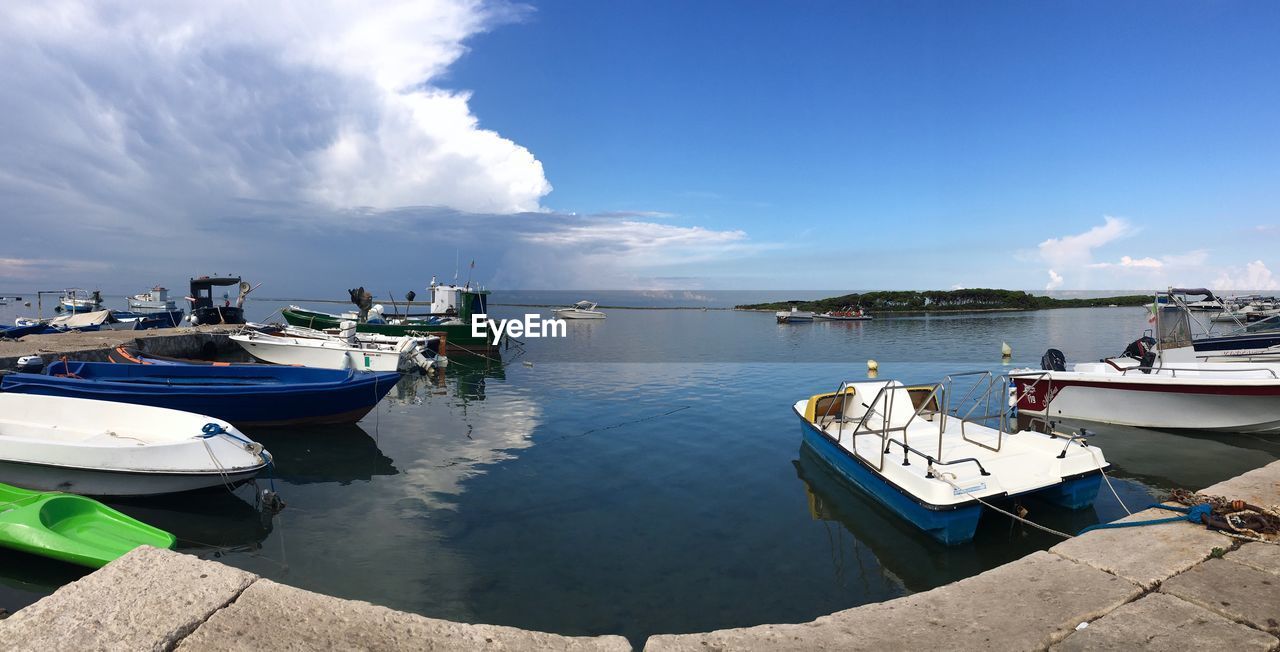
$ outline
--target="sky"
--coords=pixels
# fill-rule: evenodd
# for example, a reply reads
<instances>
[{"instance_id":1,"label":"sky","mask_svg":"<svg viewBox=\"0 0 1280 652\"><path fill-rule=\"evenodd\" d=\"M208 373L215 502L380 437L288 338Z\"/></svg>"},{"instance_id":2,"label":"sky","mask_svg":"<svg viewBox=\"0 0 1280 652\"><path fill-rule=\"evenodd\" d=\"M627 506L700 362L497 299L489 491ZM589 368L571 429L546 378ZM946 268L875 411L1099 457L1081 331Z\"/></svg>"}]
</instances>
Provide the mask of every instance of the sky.
<instances>
[{"instance_id":1,"label":"sky","mask_svg":"<svg viewBox=\"0 0 1280 652\"><path fill-rule=\"evenodd\" d=\"M474 0L224 3L53 1L0 7L0 291L75 286L134 293L159 282L180 289L189 275L231 272L261 283L269 296L343 296L347 287L410 287L460 272L497 289L939 289L981 287L1064 291L1206 286L1221 290L1280 290L1280 13L1280 4L1261 2L959 2L567 1L516 3Z\"/></svg>"}]
</instances>

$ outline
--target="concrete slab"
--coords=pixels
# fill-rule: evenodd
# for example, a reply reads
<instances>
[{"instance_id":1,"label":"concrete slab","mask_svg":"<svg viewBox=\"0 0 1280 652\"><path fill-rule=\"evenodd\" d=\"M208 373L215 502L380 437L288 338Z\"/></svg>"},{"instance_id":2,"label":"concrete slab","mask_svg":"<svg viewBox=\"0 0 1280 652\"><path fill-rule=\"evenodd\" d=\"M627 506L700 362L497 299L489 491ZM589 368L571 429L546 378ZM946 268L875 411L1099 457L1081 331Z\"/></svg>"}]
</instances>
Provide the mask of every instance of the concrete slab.
<instances>
[{"instance_id":1,"label":"concrete slab","mask_svg":"<svg viewBox=\"0 0 1280 652\"><path fill-rule=\"evenodd\" d=\"M1056 545L1049 551L1067 558L1118 575L1149 589L1209 558L1214 548L1229 549L1234 545L1231 539L1208 530L1204 527L1183 521L1165 524L1128 528L1097 530ZM1148 509L1119 520L1125 522L1166 518L1177 514L1166 510Z\"/></svg>"},{"instance_id":2,"label":"concrete slab","mask_svg":"<svg viewBox=\"0 0 1280 652\"><path fill-rule=\"evenodd\" d=\"M1273 650L1280 644L1280 639L1232 621L1168 594L1154 593L1121 607L1068 636L1063 642L1051 648L1052 652L1076 652L1090 650L1116 651L1143 650L1151 652L1181 652L1185 650L1223 649L1237 651L1255 650L1262 652Z\"/></svg>"},{"instance_id":3,"label":"concrete slab","mask_svg":"<svg viewBox=\"0 0 1280 652\"><path fill-rule=\"evenodd\" d=\"M1280 576L1280 545L1275 545L1253 542L1255 543L1246 543L1238 549L1227 554L1226 559Z\"/></svg>"},{"instance_id":4,"label":"concrete slab","mask_svg":"<svg viewBox=\"0 0 1280 652\"><path fill-rule=\"evenodd\" d=\"M930 649L963 650L1042 650L1070 634L1078 623L1098 618L1141 594L1140 588L1124 579L1047 552L1040 552L959 582L891 601L846 610L800 625L769 625L696 634L653 636L643 648L648 652L728 650L843 650Z\"/></svg>"},{"instance_id":5,"label":"concrete slab","mask_svg":"<svg viewBox=\"0 0 1280 652\"><path fill-rule=\"evenodd\" d=\"M9 652L61 650L166 650L193 630L215 611L235 599L257 576L231 567L166 550L142 547L0 621L0 648Z\"/></svg>"},{"instance_id":6,"label":"concrete slab","mask_svg":"<svg viewBox=\"0 0 1280 652\"><path fill-rule=\"evenodd\" d=\"M594 650L623 652L633 649L622 636L570 637L500 626L464 624L428 618L365 603L316 594L263 579L246 589L233 604L217 613L180 643L178 650L209 652L217 651L302 650L460 650Z\"/></svg>"},{"instance_id":7,"label":"concrete slab","mask_svg":"<svg viewBox=\"0 0 1280 652\"><path fill-rule=\"evenodd\" d=\"M1206 495L1221 496L1231 499L1244 500L1260 506L1268 506L1280 504L1280 460L1260 468L1203 489L1199 493Z\"/></svg>"},{"instance_id":8,"label":"concrete slab","mask_svg":"<svg viewBox=\"0 0 1280 652\"><path fill-rule=\"evenodd\" d=\"M1280 636L1280 580L1275 575L1224 559L1212 559L1164 583L1161 590L1231 619Z\"/></svg>"}]
</instances>

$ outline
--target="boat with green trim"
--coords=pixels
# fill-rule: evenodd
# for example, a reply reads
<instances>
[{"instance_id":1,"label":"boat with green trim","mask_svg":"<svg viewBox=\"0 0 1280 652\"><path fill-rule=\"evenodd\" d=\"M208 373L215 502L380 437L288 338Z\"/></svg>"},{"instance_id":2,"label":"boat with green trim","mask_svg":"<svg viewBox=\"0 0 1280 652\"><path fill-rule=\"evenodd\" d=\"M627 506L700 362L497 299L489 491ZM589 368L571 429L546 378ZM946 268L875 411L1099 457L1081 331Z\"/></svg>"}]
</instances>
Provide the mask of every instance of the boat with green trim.
<instances>
[{"instance_id":1,"label":"boat with green trim","mask_svg":"<svg viewBox=\"0 0 1280 652\"><path fill-rule=\"evenodd\" d=\"M176 542L174 535L136 520L95 500L72 494L32 491L0 483L0 546L97 569L143 544L161 548L173 548Z\"/></svg>"},{"instance_id":2,"label":"boat with green trim","mask_svg":"<svg viewBox=\"0 0 1280 652\"><path fill-rule=\"evenodd\" d=\"M461 351L484 354L493 354L499 351L500 340L496 344L486 328L485 335L477 337L472 332L473 317L487 314L488 290L467 285L462 286L437 283L434 278L429 288L432 294L430 312L415 314L410 312L415 305L411 300L405 305L405 313L384 314L382 305L372 305L372 297L362 288L351 291L353 301L361 310L335 314L311 310L292 305L281 310L282 317L291 325L327 331L340 330L343 321L356 322L357 333L372 333L395 337L409 336L442 335L449 352Z\"/></svg>"}]
</instances>

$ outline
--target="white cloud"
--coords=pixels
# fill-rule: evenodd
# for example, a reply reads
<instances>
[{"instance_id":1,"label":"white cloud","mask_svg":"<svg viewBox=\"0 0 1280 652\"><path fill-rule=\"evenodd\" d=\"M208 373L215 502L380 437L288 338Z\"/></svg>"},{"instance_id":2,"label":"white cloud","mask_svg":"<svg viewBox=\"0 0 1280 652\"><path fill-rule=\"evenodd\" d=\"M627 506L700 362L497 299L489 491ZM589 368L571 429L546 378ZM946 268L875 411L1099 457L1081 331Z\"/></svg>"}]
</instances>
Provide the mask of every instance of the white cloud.
<instances>
[{"instance_id":1,"label":"white cloud","mask_svg":"<svg viewBox=\"0 0 1280 652\"><path fill-rule=\"evenodd\" d=\"M1083 233L1047 239L1038 245L1040 257L1052 267L1058 268L1083 266L1092 263L1092 250L1132 234L1135 230L1126 219L1109 216L1104 216L1104 224L1094 227Z\"/></svg>"},{"instance_id":2,"label":"white cloud","mask_svg":"<svg viewBox=\"0 0 1280 652\"><path fill-rule=\"evenodd\" d=\"M1154 269L1158 269L1164 267L1164 262L1151 257L1147 257L1136 259L1126 255L1121 257L1119 263L1110 263L1106 262L1089 264L1090 268L1112 268L1116 267L1123 268Z\"/></svg>"},{"instance_id":3,"label":"white cloud","mask_svg":"<svg viewBox=\"0 0 1280 652\"><path fill-rule=\"evenodd\" d=\"M105 223L176 220L218 209L227 198L315 202L329 207L431 205L473 212L506 213L541 210L540 201L551 190L540 163L527 149L481 126L468 107L469 93L440 89L440 76L465 52L464 40L514 16L513 9L467 0L254 3L54 2L6 4L0 24L0 81L7 91L0 97L1 155L6 161L0 191L23 192L37 203L88 209L84 218Z\"/></svg>"},{"instance_id":4,"label":"white cloud","mask_svg":"<svg viewBox=\"0 0 1280 652\"><path fill-rule=\"evenodd\" d=\"M1048 273L1050 279L1045 288L1047 290L1054 290L1062 286L1064 281L1063 277L1054 270L1049 268Z\"/></svg>"},{"instance_id":5,"label":"white cloud","mask_svg":"<svg viewBox=\"0 0 1280 652\"><path fill-rule=\"evenodd\" d=\"M1268 291L1280 289L1280 282L1260 259L1247 264L1244 269L1234 267L1220 272L1212 286L1214 290L1257 291Z\"/></svg>"}]
</instances>

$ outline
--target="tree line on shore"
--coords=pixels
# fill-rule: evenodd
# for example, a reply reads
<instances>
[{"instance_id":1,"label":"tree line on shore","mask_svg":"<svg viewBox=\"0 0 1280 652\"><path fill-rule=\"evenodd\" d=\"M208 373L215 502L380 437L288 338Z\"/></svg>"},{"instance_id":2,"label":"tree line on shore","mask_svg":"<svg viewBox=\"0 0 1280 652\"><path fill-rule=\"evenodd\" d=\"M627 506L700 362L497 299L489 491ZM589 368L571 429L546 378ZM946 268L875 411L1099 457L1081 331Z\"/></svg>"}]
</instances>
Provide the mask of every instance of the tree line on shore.
<instances>
[{"instance_id":1,"label":"tree line on shore","mask_svg":"<svg viewBox=\"0 0 1280 652\"><path fill-rule=\"evenodd\" d=\"M1058 299L1053 297L1033 295L1023 291L975 288L969 289L926 291L880 291L850 294L810 301L785 301L734 306L738 310L789 310L795 304L799 309L821 313L830 310L839 310L846 307L860 308L869 312L917 312L983 310L1035 310L1052 308L1116 306L1139 306L1152 302L1151 295L1130 295L1110 297Z\"/></svg>"}]
</instances>

